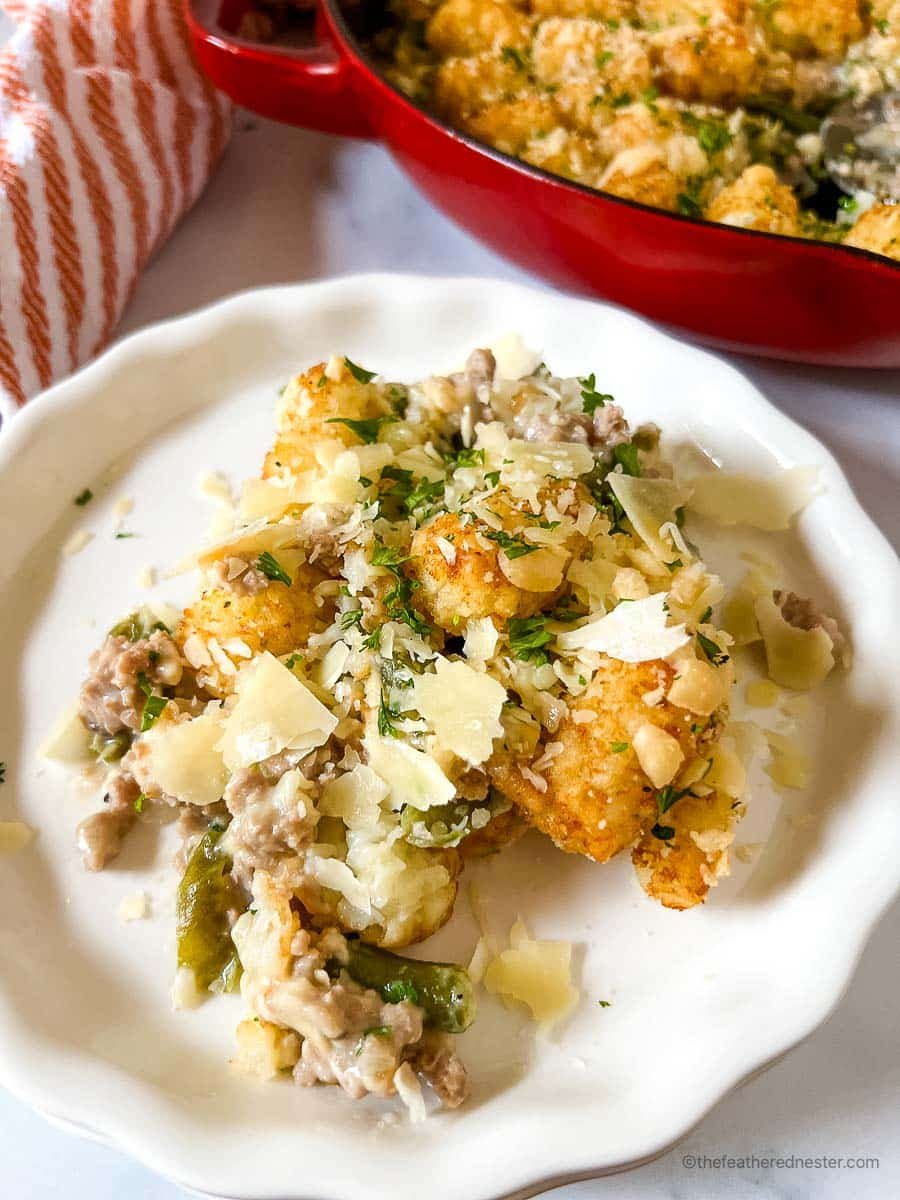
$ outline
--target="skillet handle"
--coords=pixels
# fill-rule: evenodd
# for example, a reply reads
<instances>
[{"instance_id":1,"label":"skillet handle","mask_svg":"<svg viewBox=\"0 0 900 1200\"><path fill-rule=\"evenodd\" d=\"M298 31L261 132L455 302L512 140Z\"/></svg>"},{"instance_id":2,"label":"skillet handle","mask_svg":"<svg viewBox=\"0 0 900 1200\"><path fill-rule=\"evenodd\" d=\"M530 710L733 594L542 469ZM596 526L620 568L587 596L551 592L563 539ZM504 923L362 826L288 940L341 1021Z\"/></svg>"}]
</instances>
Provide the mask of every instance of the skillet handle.
<instances>
[{"instance_id":1,"label":"skillet handle","mask_svg":"<svg viewBox=\"0 0 900 1200\"><path fill-rule=\"evenodd\" d=\"M275 48L239 38L227 32L218 22L219 11L235 7L219 0L184 0L185 17L196 57L201 68L216 86L241 107L278 121L345 136L370 138L375 135L359 110L350 82L353 67L350 61L341 55L319 9L317 13L314 46L299 48Z\"/></svg>"}]
</instances>

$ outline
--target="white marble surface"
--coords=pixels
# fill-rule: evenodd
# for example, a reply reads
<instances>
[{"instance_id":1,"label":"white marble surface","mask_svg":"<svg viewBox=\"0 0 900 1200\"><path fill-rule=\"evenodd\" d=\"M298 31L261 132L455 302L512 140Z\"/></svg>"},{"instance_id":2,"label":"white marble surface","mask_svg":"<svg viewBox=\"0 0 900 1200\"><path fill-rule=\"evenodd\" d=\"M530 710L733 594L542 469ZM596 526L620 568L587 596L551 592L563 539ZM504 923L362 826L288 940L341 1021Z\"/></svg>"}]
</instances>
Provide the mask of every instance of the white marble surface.
<instances>
[{"instance_id":1,"label":"white marble surface","mask_svg":"<svg viewBox=\"0 0 900 1200\"><path fill-rule=\"evenodd\" d=\"M228 159L200 203L147 272L123 325L124 332L249 286L376 269L527 279L523 273L498 259L427 206L378 146L346 143L241 117ZM720 1104L682 1146L660 1160L629 1174L559 1190L553 1200L645 1200L716 1197L882 1200L900 1194L900 1057L896 998L900 984L900 906L895 906L874 933L850 988L830 1020L799 1049ZM865 506L896 545L900 544L900 372L870 373L805 368L748 360L735 360L775 402L818 435L840 459ZM122 1200L174 1200L187 1194L113 1152L58 1132L7 1095L0 1093L0 1193L16 1200ZM692 1170L683 1165L682 1155L878 1157L881 1166L867 1170L759 1167ZM371 1200L362 1182L359 1200Z\"/></svg>"}]
</instances>

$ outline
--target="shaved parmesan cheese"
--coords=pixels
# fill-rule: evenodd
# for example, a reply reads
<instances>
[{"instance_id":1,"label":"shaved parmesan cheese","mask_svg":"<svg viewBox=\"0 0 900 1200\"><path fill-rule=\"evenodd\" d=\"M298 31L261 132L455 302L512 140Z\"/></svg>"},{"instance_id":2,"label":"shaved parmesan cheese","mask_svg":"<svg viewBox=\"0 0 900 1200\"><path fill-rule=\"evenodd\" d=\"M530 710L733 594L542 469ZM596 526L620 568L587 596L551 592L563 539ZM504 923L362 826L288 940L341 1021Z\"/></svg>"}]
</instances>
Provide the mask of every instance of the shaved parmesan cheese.
<instances>
[{"instance_id":1,"label":"shaved parmesan cheese","mask_svg":"<svg viewBox=\"0 0 900 1200\"><path fill-rule=\"evenodd\" d=\"M350 648L344 641L338 641L333 644L326 653L324 657L315 667L313 673L315 682L325 689L329 691L334 687L343 673L350 655Z\"/></svg>"},{"instance_id":2,"label":"shaved parmesan cheese","mask_svg":"<svg viewBox=\"0 0 900 1200\"><path fill-rule=\"evenodd\" d=\"M471 619L467 622L464 643L464 654L468 659L476 661L485 661L491 658L495 653L499 635L490 617Z\"/></svg>"},{"instance_id":3,"label":"shaved parmesan cheese","mask_svg":"<svg viewBox=\"0 0 900 1200\"><path fill-rule=\"evenodd\" d=\"M272 552L296 540L296 528L292 523L269 525L264 518L232 530L223 537L184 559L173 569L172 574L190 570L197 566L203 566L228 557L239 557L249 562L266 551Z\"/></svg>"},{"instance_id":4,"label":"shaved parmesan cheese","mask_svg":"<svg viewBox=\"0 0 900 1200\"><path fill-rule=\"evenodd\" d=\"M733 637L735 645L748 645L759 641L761 637L756 617L755 606L756 598L761 593L756 589L742 582L725 603L722 610L722 627Z\"/></svg>"},{"instance_id":5,"label":"shaved parmesan cheese","mask_svg":"<svg viewBox=\"0 0 900 1200\"><path fill-rule=\"evenodd\" d=\"M541 362L541 356L538 352L528 349L517 334L511 333L500 336L491 348L496 362L496 374L499 379L515 381L532 375Z\"/></svg>"},{"instance_id":6,"label":"shaved parmesan cheese","mask_svg":"<svg viewBox=\"0 0 900 1200\"><path fill-rule=\"evenodd\" d=\"M0 821L0 853L17 853L31 842L34 836L34 831L21 821Z\"/></svg>"},{"instance_id":7,"label":"shaved parmesan cheese","mask_svg":"<svg viewBox=\"0 0 900 1200\"><path fill-rule=\"evenodd\" d=\"M769 680L755 680L747 685L745 691L745 699L748 704L755 707L770 707L776 704L781 694L777 686Z\"/></svg>"},{"instance_id":8,"label":"shaved parmesan cheese","mask_svg":"<svg viewBox=\"0 0 900 1200\"><path fill-rule=\"evenodd\" d=\"M367 765L359 764L354 769L331 780L324 787L318 809L324 816L341 818L350 829L373 828L381 815L381 804L388 794L388 787L378 775Z\"/></svg>"},{"instance_id":9,"label":"shaved parmesan cheese","mask_svg":"<svg viewBox=\"0 0 900 1200\"><path fill-rule=\"evenodd\" d=\"M451 662L442 656L435 660L436 672L419 675L415 680L415 706L423 717L433 728L438 745L474 766L490 758L494 739L502 735L503 729L499 718L506 696L506 689L494 678L461 662Z\"/></svg>"},{"instance_id":10,"label":"shaved parmesan cheese","mask_svg":"<svg viewBox=\"0 0 900 1200\"><path fill-rule=\"evenodd\" d=\"M833 642L821 626L807 630L797 628L787 622L772 597L762 596L756 599L755 610L765 648L769 676L777 684L798 690L807 690L822 682L834 666Z\"/></svg>"},{"instance_id":11,"label":"shaved parmesan cheese","mask_svg":"<svg viewBox=\"0 0 900 1200\"><path fill-rule=\"evenodd\" d=\"M226 721L220 747L226 766L231 770L251 765L286 749L307 751L325 744L339 722L299 679L267 651L240 671L238 678L238 700Z\"/></svg>"},{"instance_id":12,"label":"shaved parmesan cheese","mask_svg":"<svg viewBox=\"0 0 900 1200\"><path fill-rule=\"evenodd\" d=\"M124 897L120 903L118 910L119 920L125 923L146 918L149 914L149 899L145 892L140 892Z\"/></svg>"},{"instance_id":13,"label":"shaved parmesan cheese","mask_svg":"<svg viewBox=\"0 0 900 1200\"><path fill-rule=\"evenodd\" d=\"M594 465L593 455L586 444L571 442L545 442L510 439L505 448L505 457L496 464L501 471L501 481L513 484L528 480L543 481L546 476L562 479L569 479L590 472Z\"/></svg>"},{"instance_id":14,"label":"shaved parmesan cheese","mask_svg":"<svg viewBox=\"0 0 900 1200\"><path fill-rule=\"evenodd\" d=\"M371 768L387 786L391 808L398 810L407 804L420 810L448 803L454 799L457 791L433 757L408 745L400 739L381 736L370 730L364 740Z\"/></svg>"},{"instance_id":15,"label":"shaved parmesan cheese","mask_svg":"<svg viewBox=\"0 0 900 1200\"><path fill-rule=\"evenodd\" d=\"M766 728L763 732L773 754L773 760L765 769L776 785L782 788L801 789L807 785L809 778L810 764L808 759L793 740Z\"/></svg>"},{"instance_id":16,"label":"shaved parmesan cheese","mask_svg":"<svg viewBox=\"0 0 900 1200\"><path fill-rule=\"evenodd\" d=\"M267 1021L257 1018L242 1020L235 1029L238 1052L229 1065L247 1075L264 1079L274 1079L283 1071L291 1069L296 1063L300 1054L300 1040L296 1032L284 1028Z\"/></svg>"},{"instance_id":17,"label":"shaved parmesan cheese","mask_svg":"<svg viewBox=\"0 0 900 1200\"><path fill-rule=\"evenodd\" d=\"M502 549L498 556L498 562L501 572L513 585L521 590L531 592L554 592L562 581L564 569L570 556L563 548L543 547L531 553L510 559Z\"/></svg>"},{"instance_id":18,"label":"shaved parmesan cheese","mask_svg":"<svg viewBox=\"0 0 900 1200\"><path fill-rule=\"evenodd\" d=\"M231 486L226 477L220 472L207 472L198 477L196 485L199 493L206 498L224 507L231 507L233 503L233 496Z\"/></svg>"},{"instance_id":19,"label":"shaved parmesan cheese","mask_svg":"<svg viewBox=\"0 0 900 1200\"><path fill-rule=\"evenodd\" d=\"M573 561L567 570L567 577L578 591L582 592L591 609L605 611L607 606L607 601L611 593L612 585L619 569L615 563L604 559L596 558L591 561Z\"/></svg>"},{"instance_id":20,"label":"shaved parmesan cheese","mask_svg":"<svg viewBox=\"0 0 900 1200\"><path fill-rule=\"evenodd\" d=\"M427 1113L420 1084L413 1068L408 1062L404 1062L394 1071L393 1082L397 1092L407 1109L409 1113L411 1123L418 1123L426 1119Z\"/></svg>"},{"instance_id":21,"label":"shaved parmesan cheese","mask_svg":"<svg viewBox=\"0 0 900 1200\"><path fill-rule=\"evenodd\" d=\"M322 886L336 891L343 895L352 907L370 916L374 913L368 889L358 880L347 864L336 858L321 857L312 850L306 855L305 868L308 874Z\"/></svg>"},{"instance_id":22,"label":"shaved parmesan cheese","mask_svg":"<svg viewBox=\"0 0 900 1200\"><path fill-rule=\"evenodd\" d=\"M638 477L612 472L607 478L610 487L625 511L626 515L637 533L657 557L665 561L676 557L673 545L661 535L661 527L674 522L676 509L685 504L690 493L671 480Z\"/></svg>"},{"instance_id":23,"label":"shaved parmesan cheese","mask_svg":"<svg viewBox=\"0 0 900 1200\"><path fill-rule=\"evenodd\" d=\"M85 530L78 530L70 536L63 546L63 554L67 556L73 556L78 553L91 541L94 536L92 532Z\"/></svg>"},{"instance_id":24,"label":"shaved parmesan cheese","mask_svg":"<svg viewBox=\"0 0 900 1200\"><path fill-rule=\"evenodd\" d=\"M169 721L156 724L141 737L141 768L161 791L183 803L203 806L215 803L220 799L228 780L228 773L219 746L222 735L221 713L214 709L191 720L176 723Z\"/></svg>"},{"instance_id":25,"label":"shaved parmesan cheese","mask_svg":"<svg viewBox=\"0 0 900 1200\"><path fill-rule=\"evenodd\" d=\"M544 1025L549 1025L562 1019L576 1003L579 993L571 982L571 943L559 941L543 941L531 939L523 923L519 920L510 931L510 947L499 954L487 967L484 973L484 984L489 992L510 1001L518 1001L529 1008L534 1019Z\"/></svg>"},{"instance_id":26,"label":"shaved parmesan cheese","mask_svg":"<svg viewBox=\"0 0 900 1200\"><path fill-rule=\"evenodd\" d=\"M698 714L708 716L725 701L726 681L723 673L715 668L711 663L694 659L690 659L678 666L678 673L668 692L668 699L671 704Z\"/></svg>"},{"instance_id":27,"label":"shaved parmesan cheese","mask_svg":"<svg viewBox=\"0 0 900 1200\"><path fill-rule=\"evenodd\" d=\"M620 603L613 611L578 628L558 635L557 644L563 652L587 649L602 652L619 661L640 662L667 657L689 641L689 635L683 625L668 626L665 608L666 593L657 593L641 600Z\"/></svg>"},{"instance_id":28,"label":"shaved parmesan cheese","mask_svg":"<svg viewBox=\"0 0 900 1200\"><path fill-rule=\"evenodd\" d=\"M670 783L675 776L684 758L683 752L676 738L656 725L645 723L636 730L632 737L632 745L641 768L655 788L661 788Z\"/></svg>"},{"instance_id":29,"label":"shaved parmesan cheese","mask_svg":"<svg viewBox=\"0 0 900 1200\"><path fill-rule=\"evenodd\" d=\"M90 761L92 757L90 750L91 734L79 717L79 708L77 703L72 703L60 715L38 752L41 757L68 764L77 764Z\"/></svg>"},{"instance_id":30,"label":"shaved parmesan cheese","mask_svg":"<svg viewBox=\"0 0 900 1200\"><path fill-rule=\"evenodd\" d=\"M735 799L743 796L746 786L746 771L740 758L732 747L723 740L714 747L712 755L712 766L703 779L703 783Z\"/></svg>"},{"instance_id":31,"label":"shaved parmesan cheese","mask_svg":"<svg viewBox=\"0 0 900 1200\"><path fill-rule=\"evenodd\" d=\"M814 466L790 468L766 479L739 473L713 472L701 475L691 481L694 490L688 505L694 512L725 525L743 524L769 532L788 529L792 518L803 509L817 493L818 468Z\"/></svg>"},{"instance_id":32,"label":"shaved parmesan cheese","mask_svg":"<svg viewBox=\"0 0 900 1200\"><path fill-rule=\"evenodd\" d=\"M197 986L196 977L192 967L183 966L178 968L174 978L171 990L171 999L173 1010L178 1011L195 1008L206 998L207 992L200 992Z\"/></svg>"},{"instance_id":33,"label":"shaved parmesan cheese","mask_svg":"<svg viewBox=\"0 0 900 1200\"><path fill-rule=\"evenodd\" d=\"M156 568L151 565L145 565L138 573L137 580L138 586L146 590L153 588L156 582Z\"/></svg>"},{"instance_id":34,"label":"shaved parmesan cheese","mask_svg":"<svg viewBox=\"0 0 900 1200\"><path fill-rule=\"evenodd\" d=\"M117 499L113 508L114 515L118 518L122 518L130 514L134 507L134 499L124 496Z\"/></svg>"}]
</instances>

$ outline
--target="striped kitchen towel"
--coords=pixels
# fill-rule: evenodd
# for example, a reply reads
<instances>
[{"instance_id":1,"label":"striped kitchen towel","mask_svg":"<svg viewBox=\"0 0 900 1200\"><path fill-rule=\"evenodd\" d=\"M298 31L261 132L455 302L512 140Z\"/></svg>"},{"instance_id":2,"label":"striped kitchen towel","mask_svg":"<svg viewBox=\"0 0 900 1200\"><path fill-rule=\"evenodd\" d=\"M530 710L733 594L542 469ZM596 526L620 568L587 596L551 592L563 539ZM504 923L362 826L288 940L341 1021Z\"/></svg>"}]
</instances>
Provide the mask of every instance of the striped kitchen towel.
<instances>
[{"instance_id":1,"label":"striped kitchen towel","mask_svg":"<svg viewBox=\"0 0 900 1200\"><path fill-rule=\"evenodd\" d=\"M146 263L201 192L225 146L230 130L229 105L200 72L193 59L179 0L0 0L0 6L13 21L13 32L0 53L0 418L98 352L107 343Z\"/></svg>"}]
</instances>

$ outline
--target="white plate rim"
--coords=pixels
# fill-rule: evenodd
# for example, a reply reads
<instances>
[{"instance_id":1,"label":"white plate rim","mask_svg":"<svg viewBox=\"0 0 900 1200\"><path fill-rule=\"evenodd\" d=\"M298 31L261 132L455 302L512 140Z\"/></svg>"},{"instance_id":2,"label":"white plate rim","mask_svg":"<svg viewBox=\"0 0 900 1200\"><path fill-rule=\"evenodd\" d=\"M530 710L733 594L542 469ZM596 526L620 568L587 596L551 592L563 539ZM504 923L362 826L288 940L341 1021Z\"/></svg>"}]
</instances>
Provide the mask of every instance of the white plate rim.
<instances>
[{"instance_id":1,"label":"white plate rim","mask_svg":"<svg viewBox=\"0 0 900 1200\"><path fill-rule=\"evenodd\" d=\"M882 571L900 602L900 566L889 544L860 505L835 458L819 440L781 412L720 356L680 342L646 321L608 305L547 292L521 285L474 277L437 277L374 273L329 280L251 289L181 316L157 323L123 338L93 362L33 400L0 433L0 475L11 467L18 452L62 410L90 404L90 397L123 362L171 352L172 346L191 345L234 321L249 317L260 301L274 301L301 293L310 304L367 298L372 304L392 288L419 289L422 295L487 288L549 302L601 310L608 319L642 326L648 339L664 342L710 364L740 385L743 400L766 425L772 445L790 445L792 455L820 463L830 491L846 511L855 538L862 539L867 557ZM835 987L806 1009L802 1020L790 1023L722 1074L717 1094L663 1138L649 1138L644 1152L625 1161L593 1166L588 1161L568 1170L562 1167L511 1188L477 1193L492 1200L533 1196L547 1189L636 1167L665 1153L685 1138L724 1096L798 1045L826 1020L842 998L873 928L900 891L900 862L895 877L878 880L865 894L865 903L854 911L854 922L845 924ZM8 1057L0 1053L0 1084L58 1126L128 1154L169 1179L203 1195L288 1200L288 1192L261 1187L209 1191L189 1164L165 1157L158 1143L148 1142L133 1125L109 1130L93 1121L87 1104L77 1113L57 1106L22 1074L11 1070ZM22 1038L23 1032L0 1007L0 1052L10 1038ZM325 1200L326 1193L304 1193L305 1200ZM344 1200L345 1193L333 1191L327 1197ZM890 652L900 668L900 652Z\"/></svg>"}]
</instances>

